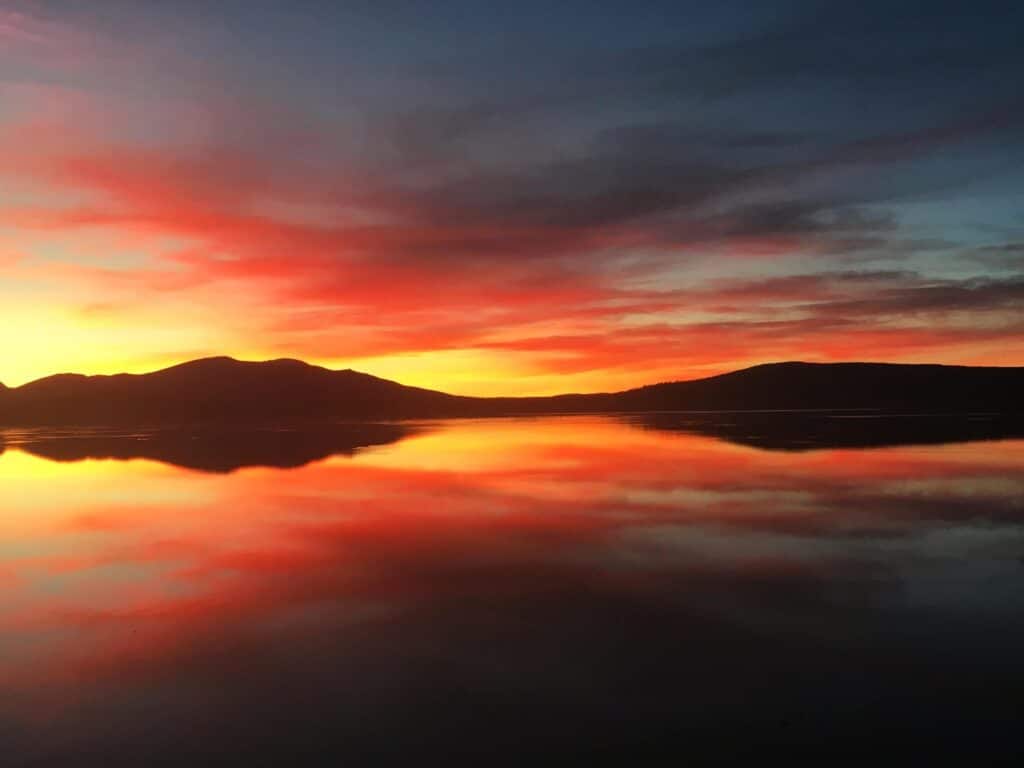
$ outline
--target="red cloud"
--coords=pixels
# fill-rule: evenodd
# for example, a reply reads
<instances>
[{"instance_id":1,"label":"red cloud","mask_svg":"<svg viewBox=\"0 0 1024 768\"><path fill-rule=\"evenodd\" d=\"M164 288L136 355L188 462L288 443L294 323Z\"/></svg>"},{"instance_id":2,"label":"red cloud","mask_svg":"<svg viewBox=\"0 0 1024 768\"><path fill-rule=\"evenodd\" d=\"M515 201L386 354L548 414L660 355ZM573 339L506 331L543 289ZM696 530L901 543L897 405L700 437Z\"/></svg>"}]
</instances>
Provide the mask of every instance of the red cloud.
<instances>
[{"instance_id":1,"label":"red cloud","mask_svg":"<svg viewBox=\"0 0 1024 768\"><path fill-rule=\"evenodd\" d=\"M19 177L53 190L54 202L11 206L3 211L3 223L36 244L75 233L95 233L145 256L133 267L64 263L48 277L89 288L83 306L136 307L152 303L185 309L198 302L215 311L219 324L263 350L332 361L463 348L525 356L534 371L551 376L535 385L544 391L558 391L557 374L577 374L590 390L648 382L653 378L682 378L772 359L894 359L924 355L951 362L979 358L1019 362L1020 345L1008 344L1001 355L985 350L985 344L1019 339L1019 324L1005 314L1021 303L1010 285L965 308L953 282L938 286L909 272L830 272L791 274L763 280L730 278L730 253L770 252L779 259L819 245L823 224L808 220L804 209L763 207L745 211L743 221L668 229L650 218L598 220L535 217L438 205L428 194L342 163L326 149L321 163L311 162L288 145L287 132L268 125L263 151L206 142L194 145L117 143L65 120L48 121L28 155L15 159ZM846 216L832 222L844 231L872 224L862 217ZM692 284L680 266L693 261L707 277ZM791 232L771 236L756 231L775 224ZM6 132L26 138L31 120Z\"/></svg>"}]
</instances>

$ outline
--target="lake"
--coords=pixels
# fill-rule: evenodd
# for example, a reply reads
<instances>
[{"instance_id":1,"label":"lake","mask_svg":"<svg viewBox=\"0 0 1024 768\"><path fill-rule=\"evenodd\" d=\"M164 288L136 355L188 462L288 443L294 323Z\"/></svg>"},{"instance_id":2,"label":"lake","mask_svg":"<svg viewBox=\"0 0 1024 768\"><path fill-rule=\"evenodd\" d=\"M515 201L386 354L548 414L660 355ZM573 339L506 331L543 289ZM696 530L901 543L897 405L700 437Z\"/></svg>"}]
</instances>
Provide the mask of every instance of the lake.
<instances>
[{"instance_id":1,"label":"lake","mask_svg":"<svg viewBox=\"0 0 1024 768\"><path fill-rule=\"evenodd\" d=\"M382 764L519 764L573 758L650 762L657 758L760 759L774 750L785 756L951 756L984 760L1016 751L1024 680L1024 439L992 438L992 424L873 420L820 416L797 436L785 417L675 416L563 417L345 426L333 431L248 431L216 436L197 433L9 432L0 459L0 753L3 766Z\"/></svg>"}]
</instances>

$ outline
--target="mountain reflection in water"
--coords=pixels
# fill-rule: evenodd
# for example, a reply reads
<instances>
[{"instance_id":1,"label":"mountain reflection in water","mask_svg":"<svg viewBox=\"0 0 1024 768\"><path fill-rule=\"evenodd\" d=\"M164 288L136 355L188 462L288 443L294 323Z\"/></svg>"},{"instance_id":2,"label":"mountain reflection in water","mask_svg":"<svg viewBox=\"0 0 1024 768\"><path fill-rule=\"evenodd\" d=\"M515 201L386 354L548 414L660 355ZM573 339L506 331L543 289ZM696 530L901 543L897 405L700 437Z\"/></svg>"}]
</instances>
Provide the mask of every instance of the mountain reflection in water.
<instances>
[{"instance_id":1,"label":"mountain reflection in water","mask_svg":"<svg viewBox=\"0 0 1024 768\"><path fill-rule=\"evenodd\" d=\"M949 426L918 429L883 448L844 447L832 426L771 438L769 426L661 417L627 420L599 417L473 420L318 432L318 439L252 433L216 440L197 435L8 434L0 465L0 744L5 765L239 765L439 761L480 765L572 757L757 757L776 747L791 755L960 755L982 759L1015 750L1018 700L1024 681L1024 445L1001 425L962 436L986 442L953 443ZM885 444L876 426L853 446Z\"/></svg>"},{"instance_id":2,"label":"mountain reflection in water","mask_svg":"<svg viewBox=\"0 0 1024 768\"><path fill-rule=\"evenodd\" d=\"M391 443L415 433L417 429L411 425L395 423L350 423L315 427L154 429L129 431L112 429L72 430L24 430L12 433L0 446L0 452L9 443L31 454L56 461L69 462L91 459L151 459L185 468L211 472L229 472L245 467L297 468L332 456L351 455L363 448Z\"/></svg>"}]
</instances>

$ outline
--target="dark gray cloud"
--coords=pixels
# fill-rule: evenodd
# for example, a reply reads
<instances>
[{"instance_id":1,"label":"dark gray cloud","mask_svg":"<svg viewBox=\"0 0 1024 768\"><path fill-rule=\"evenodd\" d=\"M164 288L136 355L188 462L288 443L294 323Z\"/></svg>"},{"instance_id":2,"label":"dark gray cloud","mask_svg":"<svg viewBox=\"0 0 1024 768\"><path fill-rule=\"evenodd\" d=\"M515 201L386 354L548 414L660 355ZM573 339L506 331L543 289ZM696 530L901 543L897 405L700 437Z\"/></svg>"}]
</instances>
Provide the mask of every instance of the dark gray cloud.
<instances>
[{"instance_id":1,"label":"dark gray cloud","mask_svg":"<svg viewBox=\"0 0 1024 768\"><path fill-rule=\"evenodd\" d=\"M566 19L565 46L526 51L513 60L498 60L477 49L451 51L421 73L420 84L431 100L391 113L378 139L393 150L387 177L426 218L465 223L539 227L590 234L642 221L650 241L685 244L713 237L822 237L831 231L835 250L855 253L892 246L894 258L948 237L932 232L908 231L896 238L897 213L866 210L910 200L955 198L970 184L1006 170L1005 164L978 153L1024 153L1024 102L1017 93L1015 71L1024 70L1024 57L1011 23L1021 12L1009 2L856 4L785 3L774 21L740 22L749 6L727 3L733 18L707 38L660 33L649 44L627 35L600 48L573 34L572 24L600 27L595 18ZM852 210L863 219L852 227Z\"/></svg>"},{"instance_id":2,"label":"dark gray cloud","mask_svg":"<svg viewBox=\"0 0 1024 768\"><path fill-rule=\"evenodd\" d=\"M970 261L985 267L1003 271L1008 270L1024 271L1024 242L1009 242L996 245L981 246L967 253L966 258Z\"/></svg>"}]
</instances>

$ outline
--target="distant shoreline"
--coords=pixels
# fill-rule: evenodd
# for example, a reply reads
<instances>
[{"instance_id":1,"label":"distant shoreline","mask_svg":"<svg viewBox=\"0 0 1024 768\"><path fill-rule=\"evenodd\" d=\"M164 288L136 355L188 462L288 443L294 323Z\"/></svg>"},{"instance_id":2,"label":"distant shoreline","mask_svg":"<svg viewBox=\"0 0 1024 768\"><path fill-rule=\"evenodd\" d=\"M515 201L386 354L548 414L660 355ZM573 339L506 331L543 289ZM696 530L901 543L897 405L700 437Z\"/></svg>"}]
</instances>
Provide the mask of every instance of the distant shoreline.
<instances>
[{"instance_id":1,"label":"distant shoreline","mask_svg":"<svg viewBox=\"0 0 1024 768\"><path fill-rule=\"evenodd\" d=\"M158 426L312 424L357 421L601 413L610 414L661 413L762 413L937 414L950 413L1000 416L1024 411L1024 368L1002 368L880 363L772 363L698 380L661 383L615 393L569 394L541 397L465 397L401 384L350 370L333 371L294 360L244 362L222 357L193 361L149 374L101 376L59 375L0 391L0 427Z\"/></svg>"}]
</instances>

